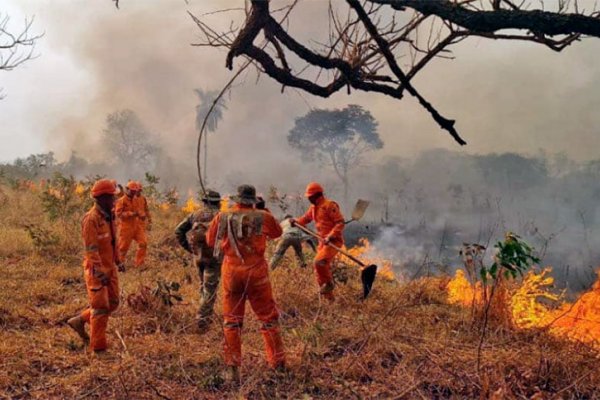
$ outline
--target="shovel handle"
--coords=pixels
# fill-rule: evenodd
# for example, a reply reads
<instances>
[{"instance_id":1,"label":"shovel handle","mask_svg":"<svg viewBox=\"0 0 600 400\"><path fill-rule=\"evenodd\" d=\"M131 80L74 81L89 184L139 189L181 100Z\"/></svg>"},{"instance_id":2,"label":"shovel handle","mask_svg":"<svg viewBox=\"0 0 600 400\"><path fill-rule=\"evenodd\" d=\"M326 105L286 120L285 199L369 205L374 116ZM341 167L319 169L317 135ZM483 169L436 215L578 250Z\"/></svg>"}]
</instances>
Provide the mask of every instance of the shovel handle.
<instances>
[{"instance_id":1,"label":"shovel handle","mask_svg":"<svg viewBox=\"0 0 600 400\"><path fill-rule=\"evenodd\" d=\"M343 249L330 243L325 244L334 249L347 257L358 264L363 267L367 266L366 264ZM294 226L307 234L312 236L324 242L324 238L315 232L295 222Z\"/></svg>"}]
</instances>

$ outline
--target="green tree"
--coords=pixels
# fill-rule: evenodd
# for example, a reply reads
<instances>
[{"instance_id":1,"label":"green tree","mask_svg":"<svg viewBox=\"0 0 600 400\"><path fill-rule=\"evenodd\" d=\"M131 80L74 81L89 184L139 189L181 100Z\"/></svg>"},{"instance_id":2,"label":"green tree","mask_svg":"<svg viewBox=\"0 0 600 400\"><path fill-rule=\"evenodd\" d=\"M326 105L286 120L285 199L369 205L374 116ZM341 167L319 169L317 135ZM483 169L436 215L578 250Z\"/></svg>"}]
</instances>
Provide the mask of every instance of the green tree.
<instances>
[{"instance_id":1,"label":"green tree","mask_svg":"<svg viewBox=\"0 0 600 400\"><path fill-rule=\"evenodd\" d=\"M310 111L306 115L295 120L295 125L288 134L288 141L291 146L299 151L304 159L310 161L316 161L323 165L331 166L344 186L344 200L347 204L349 187L349 174L351 170L363 164L366 155L375 150L383 148L384 144L379 135L377 128L378 124L369 111L357 105L350 105L343 109L315 109Z\"/></svg>"}]
</instances>

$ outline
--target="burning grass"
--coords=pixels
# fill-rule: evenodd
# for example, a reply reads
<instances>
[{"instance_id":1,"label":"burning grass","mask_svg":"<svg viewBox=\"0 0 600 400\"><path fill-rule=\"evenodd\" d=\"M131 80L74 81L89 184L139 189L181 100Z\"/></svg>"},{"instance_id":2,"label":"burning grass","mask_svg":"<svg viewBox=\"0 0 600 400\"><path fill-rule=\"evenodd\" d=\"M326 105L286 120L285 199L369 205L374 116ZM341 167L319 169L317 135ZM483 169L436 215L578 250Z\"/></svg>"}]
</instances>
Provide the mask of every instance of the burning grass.
<instances>
[{"instance_id":1,"label":"burning grass","mask_svg":"<svg viewBox=\"0 0 600 400\"><path fill-rule=\"evenodd\" d=\"M49 258L45 252L26 250L0 255L0 398L86 398L109 397L145 399L297 398L536 398L597 398L600 369L594 348L541 328L525 329L493 322L482 349L482 365L477 373L478 323L471 318L469 307L448 304L447 278L425 278L408 282L379 279L368 302L359 302L358 270L348 267L349 281L338 286L338 300L331 306L319 303L312 270L296 268L292 262L282 265L271 276L281 315L283 336L289 356L289 373L276 377L265 365L258 321L248 311L243 336L244 350L243 385L235 390L225 385L221 377L221 334L218 324L202 337L195 332L195 316L198 305L198 279L187 258L170 237L171 231L183 216L181 209L155 210L147 270L130 270L121 276L122 305L109 324L110 352L101 356L88 355L64 321L87 306L79 251L78 214L72 217L73 230L48 222L37 201L37 193L28 188L16 190L2 187L9 200L0 210L1 231L16 232L26 223L35 225L59 238L48 246ZM156 305L143 309L127 306L126 298L139 293L142 286L154 288L158 280L180 282L183 300L171 307ZM595 298L584 296L570 308L569 315L590 317L588 310L596 310ZM526 300L541 285L523 286ZM17 251L24 245L23 233L14 235ZM21 201L31 206L22 211Z\"/></svg>"}]
</instances>

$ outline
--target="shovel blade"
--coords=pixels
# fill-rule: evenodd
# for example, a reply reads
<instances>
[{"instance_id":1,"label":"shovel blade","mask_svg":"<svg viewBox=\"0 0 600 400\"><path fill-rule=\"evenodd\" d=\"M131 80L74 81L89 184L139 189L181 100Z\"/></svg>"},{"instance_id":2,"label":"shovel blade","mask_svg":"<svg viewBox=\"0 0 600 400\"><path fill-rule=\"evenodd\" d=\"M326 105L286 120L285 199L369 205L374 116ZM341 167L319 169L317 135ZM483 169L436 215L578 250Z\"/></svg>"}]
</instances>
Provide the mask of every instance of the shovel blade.
<instances>
[{"instance_id":1,"label":"shovel blade","mask_svg":"<svg viewBox=\"0 0 600 400\"><path fill-rule=\"evenodd\" d=\"M363 300L367 298L372 288L373 284L375 280L377 269L377 265L372 264L367 266L361 270L361 280L363 288Z\"/></svg>"},{"instance_id":2,"label":"shovel blade","mask_svg":"<svg viewBox=\"0 0 600 400\"><path fill-rule=\"evenodd\" d=\"M357 221L361 219L364 215L370 203L369 201L365 200L359 199L356 204L354 209L352 213L352 219L353 221Z\"/></svg>"}]
</instances>

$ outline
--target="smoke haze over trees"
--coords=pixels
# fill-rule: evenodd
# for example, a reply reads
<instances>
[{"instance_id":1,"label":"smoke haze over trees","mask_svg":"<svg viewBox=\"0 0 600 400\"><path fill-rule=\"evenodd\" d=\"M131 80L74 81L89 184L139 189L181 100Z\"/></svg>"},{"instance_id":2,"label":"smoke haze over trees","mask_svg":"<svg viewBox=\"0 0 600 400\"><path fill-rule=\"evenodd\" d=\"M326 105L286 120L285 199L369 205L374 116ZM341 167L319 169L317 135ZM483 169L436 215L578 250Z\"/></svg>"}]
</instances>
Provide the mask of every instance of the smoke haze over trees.
<instances>
[{"instance_id":1,"label":"smoke haze over trees","mask_svg":"<svg viewBox=\"0 0 600 400\"><path fill-rule=\"evenodd\" d=\"M597 107L600 90L600 40L582 40L559 54L536 43L490 41L475 39L454 44L455 60L436 60L412 79L422 94L459 123L461 132L470 144L459 150L410 96L401 101L354 91L349 98L344 90L328 99L308 97L288 88L281 94L281 85L247 72L228 96L227 107L215 135L210 135L210 185L230 194L241 182L252 182L265 194L273 184L283 193L300 194L308 181L320 180L332 196L340 200L344 189L333 172L303 162L288 144L287 137L295 119L314 109L342 109L350 103L368 108L379 124L378 130L385 147L374 154L368 166L354 171L349 200L360 197L373 200L366 220L394 224L394 230L382 231L380 243L401 262L429 257L435 261L458 254L452 246L461 241L483 241L498 222L496 239L506 227L542 243L539 233L547 238L554 234L545 261L566 275L566 264L589 281L590 266L597 266L597 232L598 162L600 114ZM223 66L225 53L189 45L198 41L198 29L186 12L191 11L214 26L229 30L232 14L210 13L219 9L239 7L239 0L209 0L182 2L125 2L118 11L107 2L40 2L36 0L6 0L12 18L36 14L36 28L47 33L37 46L45 62L32 62L0 76L0 85L10 95L0 103L0 159L9 162L20 156L20 166L4 166L2 170L40 178L47 172L40 165L51 165L27 154L54 151L53 167L80 177L99 173L124 181L130 178L144 180L141 172L126 173L120 160L106 156L108 151L101 143L107 115L119 110L132 109L149 132L156 133L160 155L151 171L166 185L178 187L184 198L188 189L198 190L195 164L197 97L192 89L217 90L232 76ZM288 26L297 38L327 42L327 1L300 1ZM232 11L239 27L246 18L244 10ZM345 1L332 1L334 12L348 8ZM533 156L541 147L548 155Z\"/></svg>"},{"instance_id":2,"label":"smoke haze over trees","mask_svg":"<svg viewBox=\"0 0 600 400\"><path fill-rule=\"evenodd\" d=\"M600 161L576 162L562 154L526 156L514 153L470 155L440 149L424 152L413 158L387 158L359 169L354 175L350 199L363 198L372 202L363 222L350 228L347 233L352 241L355 229L372 238L380 254L393 260L398 274L409 276L425 262L426 267L420 273L437 273L442 268L454 268L460 265L458 251L462 242L489 244L503 235L504 231L514 231L528 240L543 254L542 265L551 265L559 283L574 291L585 289L595 278L594 269L600 256ZM68 161L60 163L50 153L31 156L0 167L4 180L12 177L37 179L50 176L54 170L82 178L82 174L103 174L121 170L125 166L118 163L111 165L89 163L75 154ZM298 174L280 180L272 179L257 183L250 172L214 185L224 193L231 193L239 181L256 182L260 192L267 193L271 184L276 186L280 192L299 197L309 177ZM340 199L344 191L334 173L320 174L328 195ZM198 189L192 179L187 186L179 186L184 201L188 189ZM290 211L300 213L307 204L300 199ZM343 209L348 215L352 207L349 203ZM130 177L143 180L143 175ZM273 212L280 212L274 203ZM170 181L161 179L167 186Z\"/></svg>"}]
</instances>

